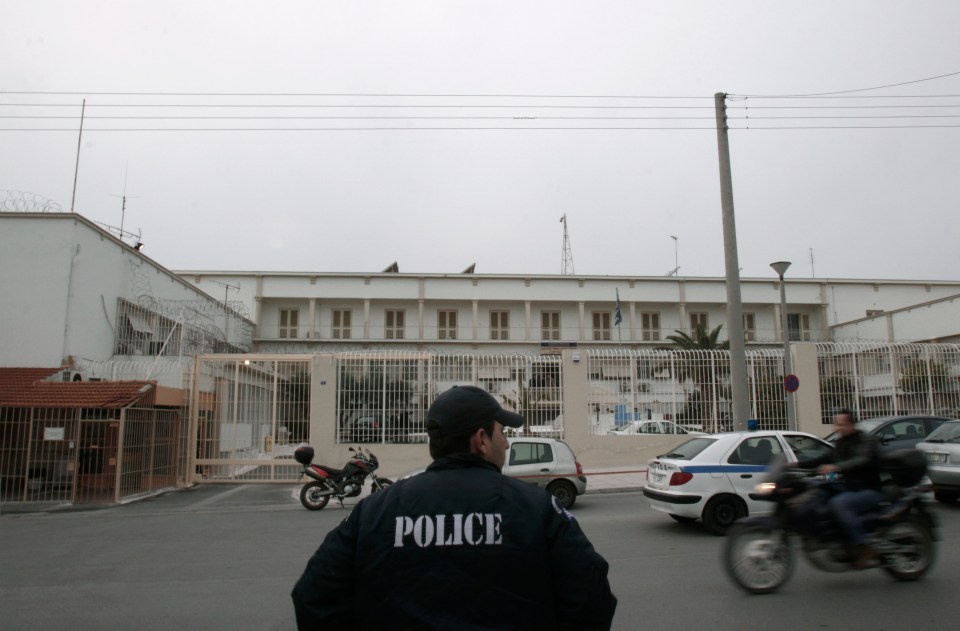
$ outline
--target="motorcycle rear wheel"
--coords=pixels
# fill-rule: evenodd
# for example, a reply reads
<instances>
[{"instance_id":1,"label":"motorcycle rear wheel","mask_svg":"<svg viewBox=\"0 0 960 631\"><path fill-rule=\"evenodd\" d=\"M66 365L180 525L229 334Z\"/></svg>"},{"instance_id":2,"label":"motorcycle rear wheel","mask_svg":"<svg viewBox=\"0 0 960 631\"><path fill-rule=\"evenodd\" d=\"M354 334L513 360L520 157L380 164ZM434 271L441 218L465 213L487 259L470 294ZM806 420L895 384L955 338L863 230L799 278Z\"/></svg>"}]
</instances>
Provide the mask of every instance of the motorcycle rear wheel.
<instances>
[{"instance_id":1,"label":"motorcycle rear wheel","mask_svg":"<svg viewBox=\"0 0 960 631\"><path fill-rule=\"evenodd\" d=\"M896 552L882 553L883 561L883 568L888 574L901 581L913 581L922 577L930 568L933 564L935 555L933 536L926 524L914 517L910 517L892 525L883 532L881 536L892 544L899 548Z\"/></svg>"},{"instance_id":2,"label":"motorcycle rear wheel","mask_svg":"<svg viewBox=\"0 0 960 631\"><path fill-rule=\"evenodd\" d=\"M782 530L750 524L734 524L728 531L723 551L723 562L726 572L737 585L748 592L756 594L770 593L778 589L791 575L794 563L794 555L788 539Z\"/></svg>"},{"instance_id":3,"label":"motorcycle rear wheel","mask_svg":"<svg viewBox=\"0 0 960 631\"><path fill-rule=\"evenodd\" d=\"M300 500L303 506L309 510L313 511L323 509L328 503L330 498L330 494L322 495L318 493L329 489L323 483L315 481L306 484L301 488L300 495Z\"/></svg>"}]
</instances>

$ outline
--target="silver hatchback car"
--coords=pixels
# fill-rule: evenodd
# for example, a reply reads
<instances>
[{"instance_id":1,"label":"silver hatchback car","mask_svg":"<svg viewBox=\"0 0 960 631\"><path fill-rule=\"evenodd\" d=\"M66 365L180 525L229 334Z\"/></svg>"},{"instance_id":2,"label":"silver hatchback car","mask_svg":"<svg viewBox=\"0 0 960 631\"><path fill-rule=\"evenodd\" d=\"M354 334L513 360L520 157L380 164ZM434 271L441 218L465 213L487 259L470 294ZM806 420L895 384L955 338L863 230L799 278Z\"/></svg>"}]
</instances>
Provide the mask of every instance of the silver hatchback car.
<instances>
[{"instance_id":1,"label":"silver hatchback car","mask_svg":"<svg viewBox=\"0 0 960 631\"><path fill-rule=\"evenodd\" d=\"M944 423L918 444L916 448L925 453L928 465L927 474L933 486L935 499L941 502L953 503L960 499L960 420L953 420Z\"/></svg>"},{"instance_id":2,"label":"silver hatchback car","mask_svg":"<svg viewBox=\"0 0 960 631\"><path fill-rule=\"evenodd\" d=\"M522 437L508 437L509 448L502 471L506 475L539 486L552 494L560 507L567 509L573 506L578 495L585 494L587 479L571 448L561 440L552 438ZM423 472L427 468L423 467L400 476L399 480L410 478Z\"/></svg>"},{"instance_id":3,"label":"silver hatchback car","mask_svg":"<svg viewBox=\"0 0 960 631\"><path fill-rule=\"evenodd\" d=\"M508 439L510 447L503 469L504 474L539 486L551 493L562 508L571 508L578 496L586 492L587 479L571 448L562 440L550 438L528 437L513 437Z\"/></svg>"}]
</instances>

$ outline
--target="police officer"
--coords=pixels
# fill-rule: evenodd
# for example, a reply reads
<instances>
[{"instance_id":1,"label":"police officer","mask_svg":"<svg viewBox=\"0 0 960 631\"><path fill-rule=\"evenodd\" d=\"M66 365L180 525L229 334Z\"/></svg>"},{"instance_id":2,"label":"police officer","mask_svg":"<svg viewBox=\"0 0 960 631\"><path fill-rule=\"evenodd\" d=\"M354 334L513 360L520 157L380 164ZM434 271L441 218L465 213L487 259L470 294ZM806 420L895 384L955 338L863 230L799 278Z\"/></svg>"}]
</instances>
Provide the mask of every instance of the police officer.
<instances>
[{"instance_id":1,"label":"police officer","mask_svg":"<svg viewBox=\"0 0 960 631\"><path fill-rule=\"evenodd\" d=\"M361 501L341 525L329 533L294 588L292 595L299 630L363 628L378 629L514 629L527 631L541 629L609 630L617 603L608 585L608 563L596 552L572 516L554 502L552 496L541 489L500 474L508 446L503 427L521 427L522 417L502 408L493 396L476 386L458 386L441 393L428 410L426 422L432 464L422 473Z\"/></svg>"}]
</instances>

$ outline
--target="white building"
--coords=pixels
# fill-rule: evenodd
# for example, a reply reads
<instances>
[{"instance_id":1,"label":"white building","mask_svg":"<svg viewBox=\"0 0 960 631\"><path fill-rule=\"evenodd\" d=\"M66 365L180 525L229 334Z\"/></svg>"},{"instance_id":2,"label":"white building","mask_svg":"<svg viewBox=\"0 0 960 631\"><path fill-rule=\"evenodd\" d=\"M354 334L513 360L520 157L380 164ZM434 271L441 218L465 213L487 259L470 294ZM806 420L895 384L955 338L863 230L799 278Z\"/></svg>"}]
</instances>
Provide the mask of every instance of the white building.
<instances>
[{"instance_id":1,"label":"white building","mask_svg":"<svg viewBox=\"0 0 960 631\"><path fill-rule=\"evenodd\" d=\"M245 303L255 323L254 346L260 352L303 352L400 349L509 352L534 352L544 346L571 344L586 347L655 347L670 343L665 339L677 331L691 333L698 323L708 330L724 324L721 339L726 339L726 291L724 278L455 274L180 271L182 278L209 293L226 283L239 286L239 299ZM797 341L867 340L878 341L943 340L960 334L955 300L960 292L960 282L876 280L788 279L786 286L790 338ZM746 342L755 345L781 344L779 281L773 278L744 278L741 282ZM616 294L620 297L621 325L616 327Z\"/></svg>"},{"instance_id":2,"label":"white building","mask_svg":"<svg viewBox=\"0 0 960 631\"><path fill-rule=\"evenodd\" d=\"M174 274L104 228L78 214L60 213L0 213L0 284L4 298L0 303L0 367L61 367L74 373L66 378L89 379L153 379L180 388L180 362L200 352L234 352L250 349L252 323L193 285Z\"/></svg>"}]
</instances>

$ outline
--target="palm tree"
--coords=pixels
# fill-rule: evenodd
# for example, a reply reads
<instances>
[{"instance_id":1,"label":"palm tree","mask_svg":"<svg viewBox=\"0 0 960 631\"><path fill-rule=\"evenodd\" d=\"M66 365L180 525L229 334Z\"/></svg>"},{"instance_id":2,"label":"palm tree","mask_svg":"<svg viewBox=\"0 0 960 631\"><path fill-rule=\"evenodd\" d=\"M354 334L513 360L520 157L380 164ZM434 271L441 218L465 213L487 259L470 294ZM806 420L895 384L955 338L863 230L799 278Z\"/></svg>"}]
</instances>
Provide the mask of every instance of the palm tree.
<instances>
[{"instance_id":1,"label":"palm tree","mask_svg":"<svg viewBox=\"0 0 960 631\"><path fill-rule=\"evenodd\" d=\"M719 391L718 377L729 369L729 361L726 356L713 358L714 362L704 362L704 357L710 357L714 351L728 350L730 341L719 342L718 339L723 325L721 324L708 333L702 325L697 326L692 335L678 330L672 335L665 337L675 345L668 350L675 350L673 363L675 372L674 377L680 384L690 378L696 389L697 397L690 397L686 416L692 416L694 412L700 412L695 415L702 419L707 416L716 432L719 420L716 407L713 403Z\"/></svg>"},{"instance_id":2,"label":"palm tree","mask_svg":"<svg viewBox=\"0 0 960 631\"><path fill-rule=\"evenodd\" d=\"M683 350L725 350L729 349L729 341L718 342L719 335L723 325L721 324L716 327L708 334L702 324L697 326L692 336L684 332L677 330L675 331L676 335L666 336L666 339L671 341Z\"/></svg>"}]
</instances>

